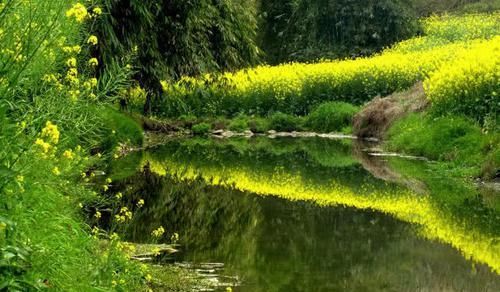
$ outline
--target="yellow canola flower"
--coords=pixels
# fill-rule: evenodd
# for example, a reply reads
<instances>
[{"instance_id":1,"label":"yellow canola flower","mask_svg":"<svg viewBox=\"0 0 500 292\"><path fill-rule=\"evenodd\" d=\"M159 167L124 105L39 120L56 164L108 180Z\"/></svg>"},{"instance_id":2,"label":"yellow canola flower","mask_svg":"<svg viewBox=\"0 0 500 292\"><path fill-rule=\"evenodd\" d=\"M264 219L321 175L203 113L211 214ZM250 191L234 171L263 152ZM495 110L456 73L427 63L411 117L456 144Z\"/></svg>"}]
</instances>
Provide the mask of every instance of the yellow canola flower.
<instances>
[{"instance_id":1,"label":"yellow canola flower","mask_svg":"<svg viewBox=\"0 0 500 292\"><path fill-rule=\"evenodd\" d=\"M99 62L98 62L97 58L92 58L90 59L89 59L88 63L91 67L95 67L98 66Z\"/></svg>"},{"instance_id":2,"label":"yellow canola flower","mask_svg":"<svg viewBox=\"0 0 500 292\"><path fill-rule=\"evenodd\" d=\"M82 22L88 17L88 12L85 6L80 3L75 3L70 9L66 11L66 17L70 18L74 18L76 21L81 23Z\"/></svg>"},{"instance_id":3,"label":"yellow canola flower","mask_svg":"<svg viewBox=\"0 0 500 292\"><path fill-rule=\"evenodd\" d=\"M151 235L158 238L161 237L165 232L165 230L163 226L161 226L155 230L153 230L151 234L153 234Z\"/></svg>"},{"instance_id":4,"label":"yellow canola flower","mask_svg":"<svg viewBox=\"0 0 500 292\"><path fill-rule=\"evenodd\" d=\"M98 16L102 14L102 9L99 7L94 7L92 11L95 16Z\"/></svg>"},{"instance_id":5,"label":"yellow canola flower","mask_svg":"<svg viewBox=\"0 0 500 292\"><path fill-rule=\"evenodd\" d=\"M75 67L77 66L77 62L76 58L72 57L73 58L68 59L66 63L67 66L71 68Z\"/></svg>"},{"instance_id":6,"label":"yellow canola flower","mask_svg":"<svg viewBox=\"0 0 500 292\"><path fill-rule=\"evenodd\" d=\"M70 149L67 150L63 152L63 157L64 157L69 160L75 159L74 158L74 154L72 150Z\"/></svg>"},{"instance_id":7,"label":"yellow canola flower","mask_svg":"<svg viewBox=\"0 0 500 292\"><path fill-rule=\"evenodd\" d=\"M137 207L140 208L144 206L145 202L143 199L140 199L137 203Z\"/></svg>"},{"instance_id":8,"label":"yellow canola flower","mask_svg":"<svg viewBox=\"0 0 500 292\"><path fill-rule=\"evenodd\" d=\"M93 45L94 45L94 46L98 44L98 38L94 35L92 35L88 38L87 43Z\"/></svg>"},{"instance_id":9,"label":"yellow canola flower","mask_svg":"<svg viewBox=\"0 0 500 292\"><path fill-rule=\"evenodd\" d=\"M41 136L43 138L47 138L50 143L56 144L59 142L60 134L60 133L56 125L54 125L51 121L47 121L46 124L45 128L42 129Z\"/></svg>"},{"instance_id":10,"label":"yellow canola flower","mask_svg":"<svg viewBox=\"0 0 500 292\"><path fill-rule=\"evenodd\" d=\"M35 146L36 145L41 149L42 153L47 154L51 148L51 145L43 140L44 139L37 138L35 142Z\"/></svg>"},{"instance_id":11,"label":"yellow canola flower","mask_svg":"<svg viewBox=\"0 0 500 292\"><path fill-rule=\"evenodd\" d=\"M54 167L52 171L53 174L57 176L59 176L61 173L58 167Z\"/></svg>"}]
</instances>

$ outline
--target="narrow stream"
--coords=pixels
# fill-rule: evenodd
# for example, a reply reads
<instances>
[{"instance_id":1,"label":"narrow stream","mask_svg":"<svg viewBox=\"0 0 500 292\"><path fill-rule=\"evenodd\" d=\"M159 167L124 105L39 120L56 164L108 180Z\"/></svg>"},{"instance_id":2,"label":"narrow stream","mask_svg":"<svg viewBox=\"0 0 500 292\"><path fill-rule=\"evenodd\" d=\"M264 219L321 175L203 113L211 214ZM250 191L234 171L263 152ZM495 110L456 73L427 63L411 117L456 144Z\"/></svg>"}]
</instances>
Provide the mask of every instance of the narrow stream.
<instances>
[{"instance_id":1,"label":"narrow stream","mask_svg":"<svg viewBox=\"0 0 500 292\"><path fill-rule=\"evenodd\" d=\"M372 157L364 150L368 147L351 140L269 138L206 139L193 138L189 139L173 139L164 145L145 151L132 153L112 165L113 180L118 182L116 191L122 191L127 205L133 207L139 199L145 199L145 206L134 211L133 221L119 229L123 237L130 242L145 243L156 242L150 233L161 225L165 227L168 239L175 231L179 234L179 252L164 260L164 264L172 264L193 270L210 284L199 289L223 291L230 286L235 291L500 291L500 194L493 192L482 193L473 186L449 177L445 171L438 171L427 162L391 157Z\"/></svg>"}]
</instances>

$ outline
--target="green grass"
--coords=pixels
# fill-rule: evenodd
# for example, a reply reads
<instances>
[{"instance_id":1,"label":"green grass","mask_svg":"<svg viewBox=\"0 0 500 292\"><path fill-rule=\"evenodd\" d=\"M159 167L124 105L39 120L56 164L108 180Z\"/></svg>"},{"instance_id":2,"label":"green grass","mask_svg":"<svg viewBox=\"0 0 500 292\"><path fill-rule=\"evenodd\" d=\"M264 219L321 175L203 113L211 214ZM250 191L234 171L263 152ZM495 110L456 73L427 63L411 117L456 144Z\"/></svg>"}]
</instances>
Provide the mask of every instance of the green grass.
<instances>
[{"instance_id":1,"label":"green grass","mask_svg":"<svg viewBox=\"0 0 500 292\"><path fill-rule=\"evenodd\" d=\"M498 153L500 148L499 137L498 133L488 134L484 134L479 125L467 118L459 116L434 117L427 114L413 114L404 118L397 122L390 128L385 146L392 151L397 151L419 156L423 156L433 160L448 162L457 167L468 168L474 168L474 173L479 174L481 165L489 165L490 172L500 168ZM486 171L483 175L487 175Z\"/></svg>"},{"instance_id":2,"label":"green grass","mask_svg":"<svg viewBox=\"0 0 500 292\"><path fill-rule=\"evenodd\" d=\"M142 146L144 140L142 127L139 123L129 116L109 106L96 108L96 112L99 112L102 116L105 126L102 130L104 139L101 143L101 150L105 152L113 151L120 143L125 143L134 146Z\"/></svg>"},{"instance_id":3,"label":"green grass","mask_svg":"<svg viewBox=\"0 0 500 292\"><path fill-rule=\"evenodd\" d=\"M211 130L211 125L207 123L200 123L198 124L197 124L192 127L192 131L194 135L207 135Z\"/></svg>"},{"instance_id":4,"label":"green grass","mask_svg":"<svg viewBox=\"0 0 500 292\"><path fill-rule=\"evenodd\" d=\"M352 120L355 114L359 111L359 107L347 103L341 102L329 102L320 105L307 116L305 124L307 127L315 131L322 132L329 132L340 131L346 127L350 126L352 124Z\"/></svg>"},{"instance_id":5,"label":"green grass","mask_svg":"<svg viewBox=\"0 0 500 292\"><path fill-rule=\"evenodd\" d=\"M269 115L269 128L276 131L283 132L299 131L302 130L302 121L299 117L279 112Z\"/></svg>"}]
</instances>

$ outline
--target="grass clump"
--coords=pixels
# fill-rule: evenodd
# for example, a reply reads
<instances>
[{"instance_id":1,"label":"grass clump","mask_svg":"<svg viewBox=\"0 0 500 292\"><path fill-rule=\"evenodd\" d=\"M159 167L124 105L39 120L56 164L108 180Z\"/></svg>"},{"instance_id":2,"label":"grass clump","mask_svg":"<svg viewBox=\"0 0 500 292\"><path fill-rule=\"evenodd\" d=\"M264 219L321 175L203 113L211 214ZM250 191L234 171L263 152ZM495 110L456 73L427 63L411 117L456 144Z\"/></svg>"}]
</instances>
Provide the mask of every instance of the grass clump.
<instances>
[{"instance_id":1,"label":"grass clump","mask_svg":"<svg viewBox=\"0 0 500 292\"><path fill-rule=\"evenodd\" d=\"M142 146L144 138L142 128L140 124L132 118L110 107L102 107L100 110L105 123L108 126L103 130L105 139L101 144L101 151L106 152L110 152L120 144L118 143L126 143L133 146Z\"/></svg>"},{"instance_id":2,"label":"grass clump","mask_svg":"<svg viewBox=\"0 0 500 292\"><path fill-rule=\"evenodd\" d=\"M210 124L206 123L201 123L194 125L191 129L194 135L205 135L209 134L212 128Z\"/></svg>"},{"instance_id":3,"label":"grass clump","mask_svg":"<svg viewBox=\"0 0 500 292\"><path fill-rule=\"evenodd\" d=\"M247 130L249 130L249 119L247 116L243 115L239 115L230 122L228 128L230 129L229 130L237 132L243 132Z\"/></svg>"},{"instance_id":4,"label":"grass clump","mask_svg":"<svg viewBox=\"0 0 500 292\"><path fill-rule=\"evenodd\" d=\"M248 124L250 131L252 131L254 133L263 133L267 132L270 128L270 123L267 119L259 117L253 117L249 120Z\"/></svg>"},{"instance_id":5,"label":"grass clump","mask_svg":"<svg viewBox=\"0 0 500 292\"><path fill-rule=\"evenodd\" d=\"M305 125L310 129L319 132L329 132L340 131L347 127L351 125L354 115L358 112L359 108L351 104L343 102L328 102L320 105L307 116Z\"/></svg>"},{"instance_id":6,"label":"grass clump","mask_svg":"<svg viewBox=\"0 0 500 292\"><path fill-rule=\"evenodd\" d=\"M422 114L413 114L395 123L389 130L386 145L388 149L425 157L430 159L451 162L457 166L462 167L476 167L487 162L494 151L500 147L497 134L484 134L479 126L468 118L457 116L434 117L430 115ZM490 166L490 168L499 169L500 165Z\"/></svg>"},{"instance_id":7,"label":"grass clump","mask_svg":"<svg viewBox=\"0 0 500 292\"><path fill-rule=\"evenodd\" d=\"M277 112L269 116L269 128L276 131L283 132L300 131L302 128L302 121L299 117L287 114L281 112Z\"/></svg>"}]
</instances>

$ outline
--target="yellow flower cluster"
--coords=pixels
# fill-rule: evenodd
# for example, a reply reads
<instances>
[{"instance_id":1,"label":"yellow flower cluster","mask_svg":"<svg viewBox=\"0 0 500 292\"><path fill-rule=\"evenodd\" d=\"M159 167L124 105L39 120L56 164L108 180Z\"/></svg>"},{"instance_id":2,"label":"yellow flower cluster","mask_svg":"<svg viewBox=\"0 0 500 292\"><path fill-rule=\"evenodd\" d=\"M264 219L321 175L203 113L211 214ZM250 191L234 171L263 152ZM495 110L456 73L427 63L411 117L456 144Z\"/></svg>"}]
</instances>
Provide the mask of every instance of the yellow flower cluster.
<instances>
[{"instance_id":1,"label":"yellow flower cluster","mask_svg":"<svg viewBox=\"0 0 500 292\"><path fill-rule=\"evenodd\" d=\"M468 115L478 120L482 120L486 114L493 113L500 114L500 35L490 41L474 48L470 49L468 53L443 66L438 70L430 74L430 76L424 83L426 92L428 97L432 102L434 108L442 112L456 112Z\"/></svg>"},{"instance_id":2,"label":"yellow flower cluster","mask_svg":"<svg viewBox=\"0 0 500 292\"><path fill-rule=\"evenodd\" d=\"M59 142L60 134L60 133L56 125L54 125L51 121L47 121L46 124L46 126L42 129L41 136L42 138L46 138L50 143L56 144Z\"/></svg>"},{"instance_id":3,"label":"yellow flower cluster","mask_svg":"<svg viewBox=\"0 0 500 292\"><path fill-rule=\"evenodd\" d=\"M426 22L427 36L419 37L403 43L374 56L349 60L324 61L312 64L302 63L292 63L275 66L263 66L215 76L208 75L197 78L185 77L173 84L163 81L161 85L165 93L164 114L171 115L184 110L200 115L235 114L242 111L264 115L275 110L302 115L307 114L314 105L325 101L340 100L358 104L368 101L378 95L383 96L409 87L418 81L423 81L431 74L450 62L461 59L477 46L485 47L493 45L495 35L500 34L500 13L490 15L430 18Z\"/></svg>"},{"instance_id":4,"label":"yellow flower cluster","mask_svg":"<svg viewBox=\"0 0 500 292\"><path fill-rule=\"evenodd\" d=\"M88 44L93 45L94 45L94 46L98 44L98 39L95 35L91 35L88 39L87 42Z\"/></svg>"},{"instance_id":5,"label":"yellow flower cluster","mask_svg":"<svg viewBox=\"0 0 500 292\"><path fill-rule=\"evenodd\" d=\"M270 111L281 111L299 114L307 113L311 105L330 100L342 100L354 103L362 103L378 95L387 95L395 91L407 88L414 84L417 80L422 80L445 64L453 60L462 58L472 49L491 45L491 41L480 41L468 45L460 44L452 44L425 51L408 53L388 52L373 57L351 60L331 61L312 64L294 63L275 66L261 66L251 69L239 71L235 73L226 73L220 81L213 81L211 76L198 79L187 77L172 85L165 86L165 101L172 101L182 100L186 102L195 101L204 106L193 110L205 111L214 108L222 112L232 110L262 111L263 115ZM219 112L213 113L202 112L196 114L220 114ZM202 96L198 92L207 92Z\"/></svg>"},{"instance_id":6,"label":"yellow flower cluster","mask_svg":"<svg viewBox=\"0 0 500 292\"><path fill-rule=\"evenodd\" d=\"M162 237L165 232L165 230L163 226L158 227L157 229L153 230L151 234L153 234L151 235L157 238Z\"/></svg>"},{"instance_id":7,"label":"yellow flower cluster","mask_svg":"<svg viewBox=\"0 0 500 292\"><path fill-rule=\"evenodd\" d=\"M115 215L115 219L118 223L122 223L128 220L132 219L133 214L132 213L127 207L122 207L119 212L119 214Z\"/></svg>"},{"instance_id":8,"label":"yellow flower cluster","mask_svg":"<svg viewBox=\"0 0 500 292\"><path fill-rule=\"evenodd\" d=\"M81 22L85 21L88 16L88 12L85 6L80 3L76 3L67 11L66 12L66 16L70 18L74 18L76 21L81 23Z\"/></svg>"}]
</instances>

